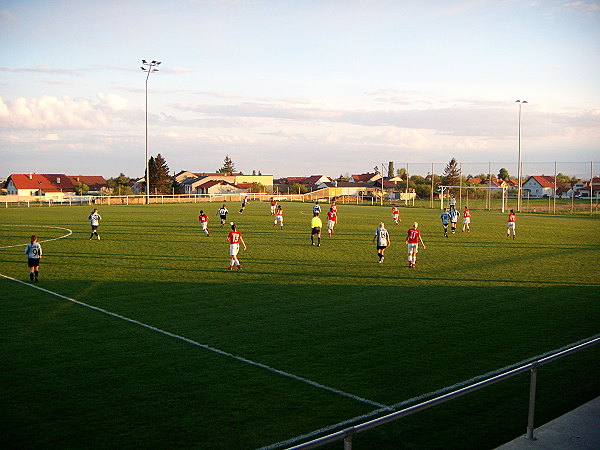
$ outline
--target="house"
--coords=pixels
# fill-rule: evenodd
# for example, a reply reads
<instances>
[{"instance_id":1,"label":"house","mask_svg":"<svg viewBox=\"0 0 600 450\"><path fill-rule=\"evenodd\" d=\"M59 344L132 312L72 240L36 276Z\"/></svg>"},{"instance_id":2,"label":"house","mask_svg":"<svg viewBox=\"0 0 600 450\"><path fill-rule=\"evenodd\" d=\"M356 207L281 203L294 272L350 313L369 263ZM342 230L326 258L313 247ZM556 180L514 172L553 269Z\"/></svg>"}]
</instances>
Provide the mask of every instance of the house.
<instances>
[{"instance_id":1,"label":"house","mask_svg":"<svg viewBox=\"0 0 600 450\"><path fill-rule=\"evenodd\" d=\"M580 180L573 184L572 188L574 191L574 196L579 197L590 198L590 182L586 180ZM592 197L597 198L600 196L600 177L592 177Z\"/></svg>"},{"instance_id":2,"label":"house","mask_svg":"<svg viewBox=\"0 0 600 450\"><path fill-rule=\"evenodd\" d=\"M554 177L550 176L540 175L535 176L530 176L522 185L523 195L527 191L530 197L535 198L549 197L554 195L555 183Z\"/></svg>"},{"instance_id":3,"label":"house","mask_svg":"<svg viewBox=\"0 0 600 450\"><path fill-rule=\"evenodd\" d=\"M373 182L378 179L383 177L380 174L376 173L365 173L363 174L354 174L350 176L349 181L353 183L359 183L364 182L366 183Z\"/></svg>"},{"instance_id":4,"label":"house","mask_svg":"<svg viewBox=\"0 0 600 450\"><path fill-rule=\"evenodd\" d=\"M197 190L204 182L215 180L224 181L234 186L245 184L259 183L268 188L272 188L273 184L273 175L244 175L240 173L236 173L229 175L221 173L195 173L187 171L182 171L175 175L175 179L178 183L180 192L187 194L201 193Z\"/></svg>"},{"instance_id":5,"label":"house","mask_svg":"<svg viewBox=\"0 0 600 450\"><path fill-rule=\"evenodd\" d=\"M75 188L79 183L87 185L89 189L88 194L100 194L102 189L109 187L107 181L101 176L76 175L78 176L68 176Z\"/></svg>"},{"instance_id":6,"label":"house","mask_svg":"<svg viewBox=\"0 0 600 450\"><path fill-rule=\"evenodd\" d=\"M223 180L207 180L195 187L194 194L225 194L240 193L239 189L233 184Z\"/></svg>"},{"instance_id":7,"label":"house","mask_svg":"<svg viewBox=\"0 0 600 450\"><path fill-rule=\"evenodd\" d=\"M108 187L106 180L100 176L86 176L82 175L74 176L70 176L63 174L38 174L30 173L28 174L11 174L7 180L6 184L7 194L11 195L26 196L45 196L60 199L76 193L76 188L79 183L86 184L92 192L99 192L102 187Z\"/></svg>"}]
</instances>

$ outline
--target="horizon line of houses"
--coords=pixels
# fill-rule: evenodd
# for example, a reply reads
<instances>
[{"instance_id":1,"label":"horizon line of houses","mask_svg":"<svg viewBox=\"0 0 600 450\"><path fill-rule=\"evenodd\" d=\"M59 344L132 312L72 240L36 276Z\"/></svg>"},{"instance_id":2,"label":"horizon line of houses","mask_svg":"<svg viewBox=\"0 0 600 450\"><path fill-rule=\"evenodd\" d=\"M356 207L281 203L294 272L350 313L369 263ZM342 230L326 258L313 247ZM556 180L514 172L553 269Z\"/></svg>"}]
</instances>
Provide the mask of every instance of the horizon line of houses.
<instances>
[{"instance_id":1,"label":"horizon line of houses","mask_svg":"<svg viewBox=\"0 0 600 450\"><path fill-rule=\"evenodd\" d=\"M205 172L194 172L183 170L172 176L178 186L177 193L188 194L243 194L249 192L254 183L260 183L271 193L285 193L285 189L295 184L304 186L311 192L327 189L327 196L342 196L380 195L384 191L403 190L406 177L400 176L389 178L376 173L351 174L347 181L339 181L324 175L313 175L306 177L286 177L274 179L272 175L245 175L241 173L228 174ZM11 174L3 185L3 193L20 196L47 196L56 198L75 195L79 183L89 186L88 195L100 195L110 187L102 176L93 175L40 174L29 173L27 174ZM528 177L522 185L523 195L533 198L552 197L556 187L556 196L560 198L583 197L600 197L600 177L594 177L591 181L592 188L590 193L590 181L584 180L556 184L553 176L533 175ZM486 180L471 176L463 188L471 186L517 189L517 180L513 178L506 181L498 178ZM145 189L145 178L140 178L132 181L130 185L134 194L143 194Z\"/></svg>"}]
</instances>

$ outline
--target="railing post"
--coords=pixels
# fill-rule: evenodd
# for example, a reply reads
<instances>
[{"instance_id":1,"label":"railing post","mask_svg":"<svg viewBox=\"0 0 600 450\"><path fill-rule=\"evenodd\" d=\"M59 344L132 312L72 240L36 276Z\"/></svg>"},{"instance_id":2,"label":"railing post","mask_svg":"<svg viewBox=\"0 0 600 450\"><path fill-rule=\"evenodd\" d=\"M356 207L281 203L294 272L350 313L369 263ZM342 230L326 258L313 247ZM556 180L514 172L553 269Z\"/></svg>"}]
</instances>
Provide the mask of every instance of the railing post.
<instances>
[{"instance_id":1,"label":"railing post","mask_svg":"<svg viewBox=\"0 0 600 450\"><path fill-rule=\"evenodd\" d=\"M352 443L354 432L355 431L351 430L350 431L349 430L344 438L344 450L352 450Z\"/></svg>"},{"instance_id":2,"label":"railing post","mask_svg":"<svg viewBox=\"0 0 600 450\"><path fill-rule=\"evenodd\" d=\"M533 434L534 432L535 405L536 401L536 395L537 373L537 364L534 364L531 370L530 394L529 399L529 407L528 418L527 433L525 438L529 440L536 440Z\"/></svg>"}]
</instances>

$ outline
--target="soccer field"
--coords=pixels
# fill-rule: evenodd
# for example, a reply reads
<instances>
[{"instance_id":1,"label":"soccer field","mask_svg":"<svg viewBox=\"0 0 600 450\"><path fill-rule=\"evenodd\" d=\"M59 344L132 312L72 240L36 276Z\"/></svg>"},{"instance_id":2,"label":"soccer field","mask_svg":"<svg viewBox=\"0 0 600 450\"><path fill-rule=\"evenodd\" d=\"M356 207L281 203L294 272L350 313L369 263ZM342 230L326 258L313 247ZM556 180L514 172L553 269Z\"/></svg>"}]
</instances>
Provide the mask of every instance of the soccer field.
<instances>
[{"instance_id":1,"label":"soccer field","mask_svg":"<svg viewBox=\"0 0 600 450\"><path fill-rule=\"evenodd\" d=\"M19 282L0 276L3 310L1 317L1 417L5 430L1 439L6 447L142 447L254 448L289 442L322 429L335 430L359 423L361 417L375 418L413 399L539 355L600 333L600 222L597 217L518 214L516 240L506 238L506 213L472 210L472 233L460 233L444 238L437 209L401 208L401 226L393 225L390 207L338 205L339 222L331 239L324 230L321 247L310 246L311 203L284 203L285 229L274 228L267 203L250 203L241 216L237 204L227 205L249 248L239 254L243 272L228 271L228 226L219 229L218 204L101 206L100 240L88 240L90 207L41 207L0 209L0 273ZM355 448L493 448L525 432L530 378L524 375L355 437ZM600 348L592 348L539 369L537 425L599 395ZM24 244L36 233L44 250L39 283L29 286ZM405 232L417 220L427 248L419 251L416 269L407 267ZM379 222L384 221L392 239L384 264L378 264L373 234ZM201 207L209 216L210 238L203 235L196 218Z\"/></svg>"}]
</instances>

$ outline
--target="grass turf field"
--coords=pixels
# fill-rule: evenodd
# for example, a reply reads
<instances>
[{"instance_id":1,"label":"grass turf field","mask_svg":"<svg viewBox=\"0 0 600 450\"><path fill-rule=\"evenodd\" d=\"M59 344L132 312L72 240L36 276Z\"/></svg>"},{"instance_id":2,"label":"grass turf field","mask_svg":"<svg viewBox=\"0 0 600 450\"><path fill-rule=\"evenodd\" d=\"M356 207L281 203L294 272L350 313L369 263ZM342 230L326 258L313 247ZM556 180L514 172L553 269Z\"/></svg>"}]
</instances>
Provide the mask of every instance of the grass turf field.
<instances>
[{"instance_id":1,"label":"grass turf field","mask_svg":"<svg viewBox=\"0 0 600 450\"><path fill-rule=\"evenodd\" d=\"M219 229L216 212L220 204L101 206L101 240L88 241L90 207L46 207L0 210L0 273L25 281L29 278L22 246L34 232L42 241L68 234L62 227L73 231L70 237L44 242L39 287L301 378L297 379L165 335L4 278L0 278L4 310L0 322L2 328L1 403L4 445L24 447L140 447L254 448L274 444L375 411L379 405L392 405L466 380L600 333L598 257L600 253L600 223L597 218L519 214L516 240L506 239L506 214L473 210L472 232L443 238L438 210L401 208L402 226L392 225L389 207L339 205L339 222L333 239L324 234L322 247L310 247L311 204L285 204L285 230L274 229L267 203L250 203L242 216L231 203L232 215L249 247L239 255L244 272L228 272L227 228ZM525 432L529 377L525 375L355 437L356 448L492 448ZM539 369L537 425L599 395L600 348L593 348ZM416 219L428 249L420 249L416 269L407 268L405 232ZM385 222L393 240L383 265L378 264L372 235L380 219ZM203 235L196 220L201 207L210 215L211 237Z\"/></svg>"}]
</instances>

